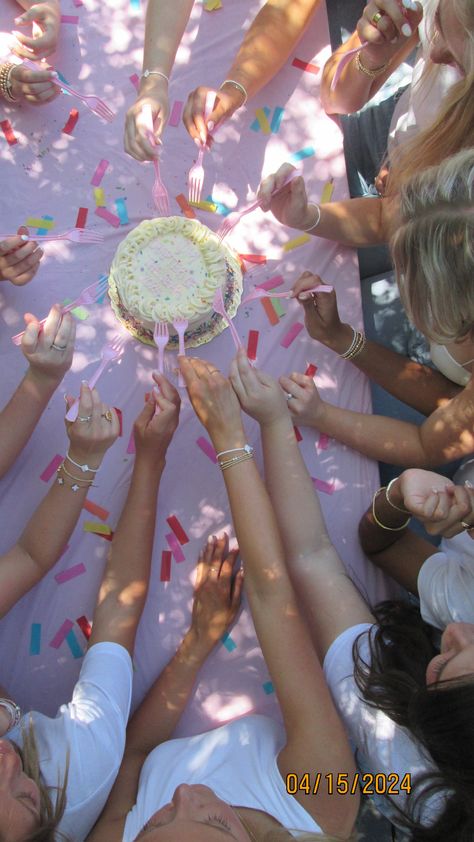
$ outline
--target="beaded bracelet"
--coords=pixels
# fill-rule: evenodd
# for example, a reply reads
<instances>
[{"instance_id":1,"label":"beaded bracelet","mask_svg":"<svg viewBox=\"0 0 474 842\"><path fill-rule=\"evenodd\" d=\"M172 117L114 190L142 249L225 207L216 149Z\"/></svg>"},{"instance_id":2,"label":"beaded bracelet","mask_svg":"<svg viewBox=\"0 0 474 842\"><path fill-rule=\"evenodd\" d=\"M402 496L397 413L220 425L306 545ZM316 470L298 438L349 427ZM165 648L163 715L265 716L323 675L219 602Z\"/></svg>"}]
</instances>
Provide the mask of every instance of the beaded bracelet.
<instances>
[{"instance_id":1,"label":"beaded bracelet","mask_svg":"<svg viewBox=\"0 0 474 842\"><path fill-rule=\"evenodd\" d=\"M222 471L224 471L233 466L241 462L246 461L253 458L253 454L249 453L243 454L245 455L237 456L232 458L218 463Z\"/></svg>"},{"instance_id":2,"label":"beaded bracelet","mask_svg":"<svg viewBox=\"0 0 474 842\"><path fill-rule=\"evenodd\" d=\"M364 334L351 326L353 331L353 338L351 344L347 350L343 353L339 355L342 359L350 360L354 358L361 353L364 348L366 343L366 339Z\"/></svg>"},{"instance_id":3,"label":"beaded bracelet","mask_svg":"<svg viewBox=\"0 0 474 842\"><path fill-rule=\"evenodd\" d=\"M360 50L356 54L355 61L356 67L358 71L371 78L375 78L379 76L385 70L388 65L388 61L378 67L373 69L367 68L363 63L361 59Z\"/></svg>"},{"instance_id":4,"label":"beaded bracelet","mask_svg":"<svg viewBox=\"0 0 474 842\"><path fill-rule=\"evenodd\" d=\"M405 523L400 526L396 527L391 527L384 524L379 520L375 512L375 504L377 497L381 491L386 491L386 487L381 487L374 493L372 501L372 513L373 519L377 526L385 530L390 531L396 532L404 530L407 527L411 520L411 516L407 519Z\"/></svg>"},{"instance_id":5,"label":"beaded bracelet","mask_svg":"<svg viewBox=\"0 0 474 842\"><path fill-rule=\"evenodd\" d=\"M13 63L7 62L0 65L0 95L9 102L15 102L18 100L14 99L11 81L11 73L15 66Z\"/></svg>"},{"instance_id":6,"label":"beaded bracelet","mask_svg":"<svg viewBox=\"0 0 474 842\"><path fill-rule=\"evenodd\" d=\"M16 703L10 699L0 698L0 707L2 707L6 710L10 717L10 723L8 731L15 727L20 721L22 715L20 707Z\"/></svg>"},{"instance_id":7,"label":"beaded bracelet","mask_svg":"<svg viewBox=\"0 0 474 842\"><path fill-rule=\"evenodd\" d=\"M248 94L244 86L240 83L234 80L230 79L226 79L220 86L219 90L221 90L226 84L234 87L242 93L244 97L244 102L243 100L242 107L247 102L248 98Z\"/></svg>"},{"instance_id":8,"label":"beaded bracelet","mask_svg":"<svg viewBox=\"0 0 474 842\"><path fill-rule=\"evenodd\" d=\"M62 470L66 476L75 481L71 487L72 492L77 492L81 488L85 488L93 486L93 480L87 480L83 478L77 477L68 472L63 463L58 467L56 474L58 474L56 482L61 486L65 484L64 478L59 475ZM82 485L78 485L78 483L82 483Z\"/></svg>"}]
</instances>

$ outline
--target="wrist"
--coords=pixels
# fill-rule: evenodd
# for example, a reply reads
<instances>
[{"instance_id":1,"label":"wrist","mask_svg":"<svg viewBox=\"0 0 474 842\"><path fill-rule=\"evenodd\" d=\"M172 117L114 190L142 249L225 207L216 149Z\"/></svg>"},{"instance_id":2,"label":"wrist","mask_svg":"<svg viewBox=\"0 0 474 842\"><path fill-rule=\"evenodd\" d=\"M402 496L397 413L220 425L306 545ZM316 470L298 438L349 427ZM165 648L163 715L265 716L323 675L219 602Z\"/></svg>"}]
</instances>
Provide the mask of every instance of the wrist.
<instances>
[{"instance_id":1,"label":"wrist","mask_svg":"<svg viewBox=\"0 0 474 842\"><path fill-rule=\"evenodd\" d=\"M64 376L64 371L59 374L53 374L42 371L30 363L25 376L25 382L35 389L34 390L42 396L45 394L49 395L53 394L61 382Z\"/></svg>"},{"instance_id":2,"label":"wrist","mask_svg":"<svg viewBox=\"0 0 474 842\"><path fill-rule=\"evenodd\" d=\"M77 473L83 474L85 479L90 479L94 477L95 473L100 467L103 459L104 453L92 453L84 450L71 444L68 450L67 460L70 461ZM92 471L82 471L80 466L86 466L92 469Z\"/></svg>"},{"instance_id":3,"label":"wrist","mask_svg":"<svg viewBox=\"0 0 474 842\"><path fill-rule=\"evenodd\" d=\"M373 72L386 67L394 53L400 49L399 45L395 48L387 45L383 48L376 46L366 45L359 50L355 57L358 55L364 67L368 70Z\"/></svg>"},{"instance_id":4,"label":"wrist","mask_svg":"<svg viewBox=\"0 0 474 842\"><path fill-rule=\"evenodd\" d=\"M242 427L239 429L231 430L233 429L226 428L214 431L208 430L209 434L215 450L216 452L220 452L236 448L243 448L247 442L245 433Z\"/></svg>"},{"instance_id":5,"label":"wrist","mask_svg":"<svg viewBox=\"0 0 474 842\"><path fill-rule=\"evenodd\" d=\"M318 340L323 342L329 349L340 355L347 351L351 344L353 339L353 330L350 324L345 323L341 323L337 331L331 333L324 339L318 337Z\"/></svg>"},{"instance_id":6,"label":"wrist","mask_svg":"<svg viewBox=\"0 0 474 842\"><path fill-rule=\"evenodd\" d=\"M213 650L216 644L205 635L200 634L199 630L191 625L184 637L181 646L183 655L190 666L194 666L199 669Z\"/></svg>"},{"instance_id":7,"label":"wrist","mask_svg":"<svg viewBox=\"0 0 474 842\"><path fill-rule=\"evenodd\" d=\"M136 449L135 461L134 466L134 471L140 471L141 475L148 476L150 475L154 478L159 478L165 467L166 463L166 453L152 454L144 450Z\"/></svg>"}]
</instances>

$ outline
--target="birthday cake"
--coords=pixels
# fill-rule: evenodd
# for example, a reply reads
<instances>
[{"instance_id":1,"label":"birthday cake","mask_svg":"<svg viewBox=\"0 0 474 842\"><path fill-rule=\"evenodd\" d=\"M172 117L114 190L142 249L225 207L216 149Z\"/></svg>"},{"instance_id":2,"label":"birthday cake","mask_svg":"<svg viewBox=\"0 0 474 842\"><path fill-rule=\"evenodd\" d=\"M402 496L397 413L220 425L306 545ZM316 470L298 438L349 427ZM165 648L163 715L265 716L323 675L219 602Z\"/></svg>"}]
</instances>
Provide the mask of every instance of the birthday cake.
<instances>
[{"instance_id":1,"label":"birthday cake","mask_svg":"<svg viewBox=\"0 0 474 842\"><path fill-rule=\"evenodd\" d=\"M172 323L178 320L188 320L185 336L186 347L194 347L209 341L226 327L225 319L214 311L213 301L217 291L221 289L225 308L230 317L234 316L240 303L242 288L242 272L238 256L209 229L197 220L174 216L145 220L126 236L117 249L109 274L109 294L113 310L117 317L134 337L147 344L154 345L153 334L156 322L167 322L170 335L168 348L178 347L178 334Z\"/></svg>"}]
</instances>

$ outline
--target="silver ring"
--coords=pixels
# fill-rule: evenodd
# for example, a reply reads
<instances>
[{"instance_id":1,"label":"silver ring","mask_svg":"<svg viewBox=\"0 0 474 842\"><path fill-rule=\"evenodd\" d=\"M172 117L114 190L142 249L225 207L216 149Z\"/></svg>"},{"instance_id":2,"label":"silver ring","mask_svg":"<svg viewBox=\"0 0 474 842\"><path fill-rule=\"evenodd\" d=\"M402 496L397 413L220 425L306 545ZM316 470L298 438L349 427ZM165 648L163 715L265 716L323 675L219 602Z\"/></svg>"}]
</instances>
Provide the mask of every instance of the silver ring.
<instances>
[{"instance_id":1,"label":"silver ring","mask_svg":"<svg viewBox=\"0 0 474 842\"><path fill-rule=\"evenodd\" d=\"M67 346L59 346L57 345L53 342L50 347L50 348L54 349L58 351L63 351L67 349Z\"/></svg>"},{"instance_id":2,"label":"silver ring","mask_svg":"<svg viewBox=\"0 0 474 842\"><path fill-rule=\"evenodd\" d=\"M219 571L219 568L217 567L212 567L209 569L213 572Z\"/></svg>"},{"instance_id":3,"label":"silver ring","mask_svg":"<svg viewBox=\"0 0 474 842\"><path fill-rule=\"evenodd\" d=\"M466 523L468 522L462 521L460 523L464 530L468 530L473 528L473 525Z\"/></svg>"},{"instance_id":4,"label":"silver ring","mask_svg":"<svg viewBox=\"0 0 474 842\"><path fill-rule=\"evenodd\" d=\"M92 417L92 413L91 415L85 416L77 416L77 420L80 422L87 422L91 421Z\"/></svg>"},{"instance_id":5,"label":"silver ring","mask_svg":"<svg viewBox=\"0 0 474 842\"><path fill-rule=\"evenodd\" d=\"M286 400L288 401L294 398L294 396L290 393L286 393Z\"/></svg>"}]
</instances>

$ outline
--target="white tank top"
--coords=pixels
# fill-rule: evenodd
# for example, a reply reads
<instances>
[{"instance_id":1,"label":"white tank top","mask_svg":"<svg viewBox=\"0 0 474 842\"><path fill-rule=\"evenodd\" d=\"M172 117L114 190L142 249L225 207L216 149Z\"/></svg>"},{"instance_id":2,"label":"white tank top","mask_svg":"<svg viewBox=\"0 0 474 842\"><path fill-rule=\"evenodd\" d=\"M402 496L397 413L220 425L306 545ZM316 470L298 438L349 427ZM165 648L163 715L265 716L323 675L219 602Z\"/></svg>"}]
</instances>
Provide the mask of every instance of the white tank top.
<instances>
[{"instance_id":1,"label":"white tank top","mask_svg":"<svg viewBox=\"0 0 474 842\"><path fill-rule=\"evenodd\" d=\"M462 364L455 360L445 345L440 345L436 343L430 343L430 351L431 359L436 368L450 380L455 383L461 386L466 386L471 377L471 372L465 367L471 364L474 360L469 360Z\"/></svg>"}]
</instances>

